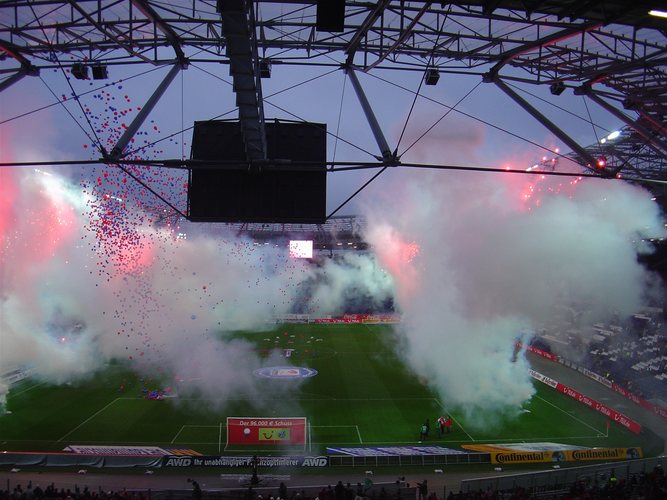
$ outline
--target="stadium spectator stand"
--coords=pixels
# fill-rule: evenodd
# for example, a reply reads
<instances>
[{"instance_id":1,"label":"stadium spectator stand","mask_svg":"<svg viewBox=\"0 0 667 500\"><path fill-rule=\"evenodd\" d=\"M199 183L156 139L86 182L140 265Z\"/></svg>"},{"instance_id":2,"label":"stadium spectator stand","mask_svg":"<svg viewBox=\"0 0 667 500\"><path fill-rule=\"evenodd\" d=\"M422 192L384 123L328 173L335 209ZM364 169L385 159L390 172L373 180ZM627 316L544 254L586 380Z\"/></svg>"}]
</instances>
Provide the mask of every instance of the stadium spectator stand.
<instances>
[{"instance_id":1,"label":"stadium spectator stand","mask_svg":"<svg viewBox=\"0 0 667 500\"><path fill-rule=\"evenodd\" d=\"M638 396L662 406L667 406L664 398L667 393L667 339L662 309L651 308L634 315L624 320L619 320L614 324L596 323L586 327L581 327L573 322L543 330L535 337L532 344L546 351L580 364L611 381L617 383ZM581 353L586 353L582 359Z\"/></svg>"},{"instance_id":2,"label":"stadium spectator stand","mask_svg":"<svg viewBox=\"0 0 667 500\"><path fill-rule=\"evenodd\" d=\"M208 500L415 500L423 497L419 493L418 483L411 485L398 479L395 484L346 483L343 489L324 486L290 488L281 483L280 487L270 488L242 488L223 490L201 490L196 493L196 488L180 490L134 490L126 488L115 491L94 490L87 487L70 489L60 488L52 483L43 488L31 481L25 485L17 484L10 489L0 489L0 500L179 500L200 498ZM587 467L590 471L578 475L577 479L567 484L553 484L557 489L540 486L528 486L523 482L520 475L503 477L505 485L515 483L510 487L497 488L489 484L479 483L479 488L462 491L430 491L422 500L517 499L585 499L589 500L616 499L659 500L667 498L667 478L659 460L650 470L630 473L630 466L624 474L622 464L615 464L615 468L608 469L609 465ZM338 483L334 479L331 484Z\"/></svg>"}]
</instances>

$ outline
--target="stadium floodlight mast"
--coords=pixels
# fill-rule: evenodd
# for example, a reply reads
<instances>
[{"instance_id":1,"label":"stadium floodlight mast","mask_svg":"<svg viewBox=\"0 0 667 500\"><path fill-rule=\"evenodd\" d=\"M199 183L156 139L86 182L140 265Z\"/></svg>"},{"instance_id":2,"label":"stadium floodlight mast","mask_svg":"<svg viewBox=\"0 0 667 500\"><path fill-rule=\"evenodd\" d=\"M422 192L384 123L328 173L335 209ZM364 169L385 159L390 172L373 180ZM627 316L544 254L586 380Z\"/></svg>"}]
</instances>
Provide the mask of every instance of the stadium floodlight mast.
<instances>
[{"instance_id":1,"label":"stadium floodlight mast","mask_svg":"<svg viewBox=\"0 0 667 500\"><path fill-rule=\"evenodd\" d=\"M274 68L306 67L347 73L379 150L379 155L358 147L376 161L337 162L330 155L325 162L327 173L374 168L379 172L351 195L343 206L389 167L508 171L470 166L407 163L400 160L405 151L390 147L356 74L362 73L413 93L414 99L434 100L417 89L406 89L389 75L417 72L428 73L464 75L493 84L570 148L570 153L557 153L531 141L525 142L580 164L586 175L662 184L667 180L667 100L653 89L660 87L665 77L665 15L658 0L633 5L624 0L607 0L603 10L594 2L583 4L574 0L538 5L529 13L520 1L446 3L390 0L366 4L351 2L278 2L271 0L217 2L217 9L210 9L210 2L194 0L186 5L175 0L156 2L150 0L25 2L8 0L0 4L0 92L26 78L53 69L65 72L76 66L91 66L99 78L107 77L106 68L134 65L171 68L110 152L98 140L99 162L123 167L131 162L127 147L177 75L192 65L229 65L237 100L238 120L242 129L248 164L261 170L267 154L261 78L268 64ZM570 88L625 124L620 140L583 147L562 124L553 122L523 95L525 85L556 87L555 98ZM182 159L149 159L145 165L191 169L213 167ZM436 101L448 113L458 113L504 131L518 139L526 139L458 109ZM136 176L124 171L154 195L160 196ZM326 130L329 136L349 144L337 131ZM604 145L605 169L597 166ZM41 162L5 163L9 165L37 165ZM620 105L637 116L620 111ZM75 159L66 164L85 164ZM299 168L285 164L279 168Z\"/></svg>"}]
</instances>

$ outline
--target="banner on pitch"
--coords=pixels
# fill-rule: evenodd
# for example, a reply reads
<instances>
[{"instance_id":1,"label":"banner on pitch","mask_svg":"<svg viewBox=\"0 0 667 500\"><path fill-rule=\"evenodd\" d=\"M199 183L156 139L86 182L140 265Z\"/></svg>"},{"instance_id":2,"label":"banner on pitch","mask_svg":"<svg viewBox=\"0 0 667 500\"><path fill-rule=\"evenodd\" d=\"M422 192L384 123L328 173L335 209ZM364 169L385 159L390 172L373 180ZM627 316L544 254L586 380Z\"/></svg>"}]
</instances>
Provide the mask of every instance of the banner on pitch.
<instances>
[{"instance_id":1,"label":"banner on pitch","mask_svg":"<svg viewBox=\"0 0 667 500\"><path fill-rule=\"evenodd\" d=\"M227 417L227 445L269 445L273 444L300 445L306 445L306 427L307 423L305 417L278 418L248 417Z\"/></svg>"}]
</instances>

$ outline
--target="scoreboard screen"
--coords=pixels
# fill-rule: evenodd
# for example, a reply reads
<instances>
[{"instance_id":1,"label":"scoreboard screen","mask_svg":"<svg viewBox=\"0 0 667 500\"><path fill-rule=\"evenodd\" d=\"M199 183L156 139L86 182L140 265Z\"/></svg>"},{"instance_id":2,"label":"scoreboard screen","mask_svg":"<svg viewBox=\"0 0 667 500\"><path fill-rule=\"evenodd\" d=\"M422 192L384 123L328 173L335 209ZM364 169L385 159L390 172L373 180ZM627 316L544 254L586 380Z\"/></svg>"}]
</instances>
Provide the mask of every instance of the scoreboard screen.
<instances>
[{"instance_id":1,"label":"scoreboard screen","mask_svg":"<svg viewBox=\"0 0 667 500\"><path fill-rule=\"evenodd\" d=\"M309 258L309 259L313 257L313 240L291 240L289 243L289 257L294 258Z\"/></svg>"}]
</instances>

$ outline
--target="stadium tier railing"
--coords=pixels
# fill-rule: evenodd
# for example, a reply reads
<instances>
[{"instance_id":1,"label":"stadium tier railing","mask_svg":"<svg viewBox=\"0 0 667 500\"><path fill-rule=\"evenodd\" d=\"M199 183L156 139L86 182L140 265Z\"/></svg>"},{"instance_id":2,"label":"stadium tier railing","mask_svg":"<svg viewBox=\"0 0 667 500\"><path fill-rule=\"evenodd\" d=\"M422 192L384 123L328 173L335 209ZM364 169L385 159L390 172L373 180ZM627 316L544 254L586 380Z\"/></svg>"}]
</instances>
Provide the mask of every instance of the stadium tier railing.
<instances>
[{"instance_id":1,"label":"stadium tier railing","mask_svg":"<svg viewBox=\"0 0 667 500\"><path fill-rule=\"evenodd\" d=\"M555 492L565 490L578 481L597 482L602 484L611 477L612 472L618 480L630 481L633 475L638 476L649 473L657 467L667 468L667 456L661 456L656 458L640 459L578 467L561 468L552 470L463 480L459 489L465 493L490 490L499 491L509 491L518 488L523 488L535 494L549 492Z\"/></svg>"}]
</instances>

